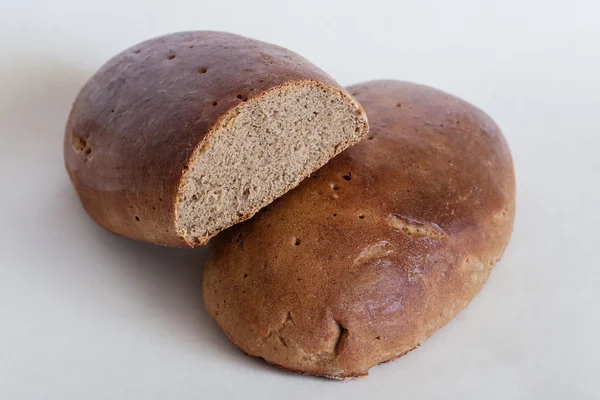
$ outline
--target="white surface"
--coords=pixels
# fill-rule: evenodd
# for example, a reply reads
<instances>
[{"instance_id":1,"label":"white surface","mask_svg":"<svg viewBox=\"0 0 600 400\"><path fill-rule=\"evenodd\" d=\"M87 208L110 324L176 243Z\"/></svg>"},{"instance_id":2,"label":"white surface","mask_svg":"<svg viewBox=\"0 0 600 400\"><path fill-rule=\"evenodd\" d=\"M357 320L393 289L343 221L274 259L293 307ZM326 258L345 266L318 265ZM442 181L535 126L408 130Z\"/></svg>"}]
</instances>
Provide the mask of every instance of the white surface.
<instances>
[{"instance_id":1,"label":"white surface","mask_svg":"<svg viewBox=\"0 0 600 400\"><path fill-rule=\"evenodd\" d=\"M600 399L600 263L598 255L600 216L600 10L599 1L360 1L301 1L287 7L284 1L82 1L0 1L0 357L0 399L128 399L311 398L478 399ZM512 241L486 287L463 314L405 358L372 369L370 377L345 383L284 373L243 355L228 342L205 312L200 295L204 250L173 250L133 242L102 231L85 217L62 165L62 130L71 103L81 85L108 57L139 41L168 31L210 29L231 31L286 46L307 57L345 84L382 77L424 82L465 98L486 110L502 126L514 154L518 184L517 220Z\"/></svg>"}]
</instances>

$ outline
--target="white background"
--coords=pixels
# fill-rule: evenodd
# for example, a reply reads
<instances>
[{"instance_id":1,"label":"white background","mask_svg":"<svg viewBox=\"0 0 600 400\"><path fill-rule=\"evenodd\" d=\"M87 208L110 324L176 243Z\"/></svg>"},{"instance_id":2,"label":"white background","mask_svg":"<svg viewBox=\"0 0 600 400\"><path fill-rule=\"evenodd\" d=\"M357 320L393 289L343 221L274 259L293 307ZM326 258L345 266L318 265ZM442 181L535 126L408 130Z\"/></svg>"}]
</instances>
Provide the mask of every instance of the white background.
<instances>
[{"instance_id":1,"label":"white background","mask_svg":"<svg viewBox=\"0 0 600 400\"><path fill-rule=\"evenodd\" d=\"M600 3L596 1L484 1L308 1L171 1L0 0L0 399L186 399L253 398L536 399L600 399L600 125ZM512 241L485 288L464 313L405 358L373 368L369 377L344 383L281 372L239 352L216 327L202 305L201 285L204 250L175 250L137 243L102 231L85 216L67 178L62 161L62 131L72 101L84 81L109 57L143 39L174 31L199 29L230 31L285 46L307 57L345 85L371 79L392 78L426 83L457 95L485 109L501 126L512 148L517 176L517 219Z\"/></svg>"}]
</instances>

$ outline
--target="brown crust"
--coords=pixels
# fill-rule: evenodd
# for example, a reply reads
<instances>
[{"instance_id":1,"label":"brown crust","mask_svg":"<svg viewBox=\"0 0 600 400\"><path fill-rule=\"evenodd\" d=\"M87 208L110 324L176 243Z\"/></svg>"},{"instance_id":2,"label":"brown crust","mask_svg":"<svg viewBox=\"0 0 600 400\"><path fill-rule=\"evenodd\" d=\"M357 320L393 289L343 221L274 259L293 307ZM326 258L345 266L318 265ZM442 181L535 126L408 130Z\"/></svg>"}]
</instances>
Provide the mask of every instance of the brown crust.
<instances>
[{"instance_id":1,"label":"brown crust","mask_svg":"<svg viewBox=\"0 0 600 400\"><path fill-rule=\"evenodd\" d=\"M420 85L394 81L375 81L349 87L369 115L371 130L369 137L336 157L297 188L277 200L252 219L219 234L209 245L203 288L207 308L232 341L247 353L289 370L338 378L348 378L366 374L370 367L405 354L448 322L467 305L485 283L493 266L501 257L511 234L515 210L515 182L510 152L501 132L491 119L479 109L448 94Z\"/></svg>"},{"instance_id":2,"label":"brown crust","mask_svg":"<svg viewBox=\"0 0 600 400\"><path fill-rule=\"evenodd\" d=\"M303 58L284 48L229 33L202 31L176 33L152 39L127 49L106 63L83 87L74 104L66 126L64 149L65 163L74 186L88 214L99 224L110 231L138 240L167 245L186 247L207 242L208 236L198 243L190 243L178 234L175 221L177 195L182 178L195 151L224 117L236 107L284 84L314 81L351 98L332 78ZM241 220L253 214L248 212Z\"/></svg>"},{"instance_id":3,"label":"brown crust","mask_svg":"<svg viewBox=\"0 0 600 400\"><path fill-rule=\"evenodd\" d=\"M320 373L308 373L305 371L296 369L292 369L272 362L260 356L255 356L246 352L231 339L231 337L229 338L236 347L244 354L248 356L257 358L267 363L268 364L287 372L291 372L306 375L310 375L319 377L324 378L333 379L341 381L345 381L350 380L356 378L360 378L368 376L368 372L363 373L354 375L348 374L349 375L339 376ZM418 343L417 345L401 354L380 362L379 364L383 364L397 359L402 357L411 352L419 347Z\"/></svg>"},{"instance_id":4,"label":"brown crust","mask_svg":"<svg viewBox=\"0 0 600 400\"><path fill-rule=\"evenodd\" d=\"M291 372L301 374L306 374L314 376L342 381L346 381L352 379L365 377L370 374L367 372L355 375L349 374L341 376L331 375L316 373L307 373L301 370L290 369L278 364L272 363L268 361L261 357L260 358L269 364L287 372ZM395 356L387 360L382 361L377 365L386 363L395 360L404 356L419 347L418 345L414 347L397 356ZM244 354L249 355L242 350L240 349Z\"/></svg>"}]
</instances>

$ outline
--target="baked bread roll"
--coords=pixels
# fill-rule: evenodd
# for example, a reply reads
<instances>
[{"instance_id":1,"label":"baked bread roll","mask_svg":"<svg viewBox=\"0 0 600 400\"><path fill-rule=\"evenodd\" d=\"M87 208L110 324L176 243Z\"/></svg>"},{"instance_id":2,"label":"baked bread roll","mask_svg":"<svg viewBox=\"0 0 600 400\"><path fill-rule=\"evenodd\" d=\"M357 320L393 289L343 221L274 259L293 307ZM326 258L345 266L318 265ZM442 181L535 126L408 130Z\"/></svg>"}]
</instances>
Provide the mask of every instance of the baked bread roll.
<instances>
[{"instance_id":1,"label":"baked bread roll","mask_svg":"<svg viewBox=\"0 0 600 400\"><path fill-rule=\"evenodd\" d=\"M260 212L252 219L225 231L211 241L204 275L203 294L207 309L232 342L246 353L288 370L340 379L362 376L373 366L404 355L426 339L464 308L487 280L493 266L502 256L511 234L515 212L515 184L511 156L506 142L496 124L479 109L453 96L428 87L397 81L376 81L356 85L349 88L366 110L371 126L369 137L336 157L299 186Z\"/></svg>"},{"instance_id":2,"label":"baked bread roll","mask_svg":"<svg viewBox=\"0 0 600 400\"><path fill-rule=\"evenodd\" d=\"M105 64L87 83L78 95L67 123L64 145L65 163L74 186L88 214L99 224L108 230L134 239L172 246L189 246L205 244L217 232L251 216L261 208L292 188L334 156L363 137L368 129L366 117L361 106L329 76L295 53L277 46L231 34L205 31L177 33L149 40L124 51Z\"/></svg>"}]
</instances>

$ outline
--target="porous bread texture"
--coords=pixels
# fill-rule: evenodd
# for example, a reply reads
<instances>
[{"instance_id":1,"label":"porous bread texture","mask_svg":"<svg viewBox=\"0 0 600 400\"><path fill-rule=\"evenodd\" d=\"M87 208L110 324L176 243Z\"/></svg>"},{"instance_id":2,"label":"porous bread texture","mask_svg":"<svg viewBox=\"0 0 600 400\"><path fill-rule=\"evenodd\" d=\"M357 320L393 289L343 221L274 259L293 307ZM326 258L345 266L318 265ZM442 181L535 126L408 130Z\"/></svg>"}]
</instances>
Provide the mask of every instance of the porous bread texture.
<instances>
[{"instance_id":1,"label":"porous bread texture","mask_svg":"<svg viewBox=\"0 0 600 400\"><path fill-rule=\"evenodd\" d=\"M313 171L323 165L335 155L360 140L367 132L366 118L354 100L340 91L313 81L281 85L256 98L246 101L226 115L194 157L183 180L178 197L177 222L179 233L191 243L202 244L217 232L253 215L260 209L297 185Z\"/></svg>"}]
</instances>

